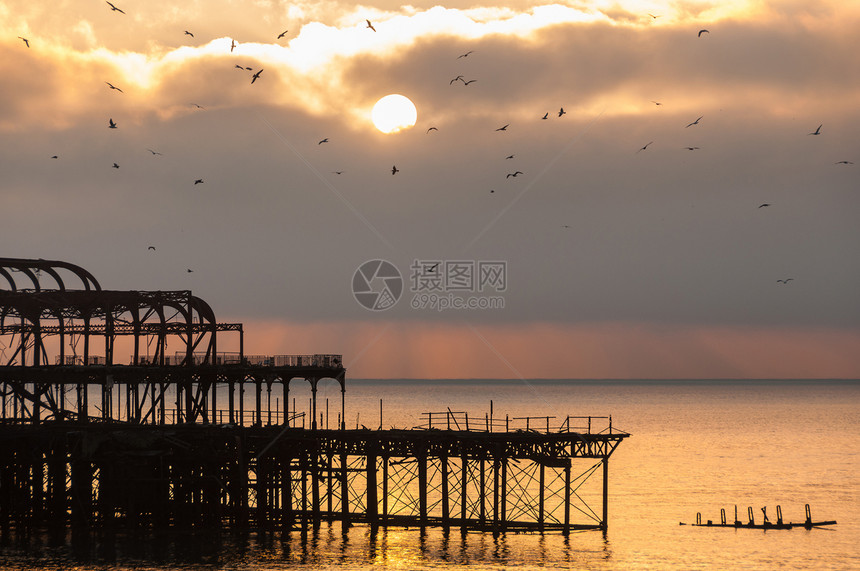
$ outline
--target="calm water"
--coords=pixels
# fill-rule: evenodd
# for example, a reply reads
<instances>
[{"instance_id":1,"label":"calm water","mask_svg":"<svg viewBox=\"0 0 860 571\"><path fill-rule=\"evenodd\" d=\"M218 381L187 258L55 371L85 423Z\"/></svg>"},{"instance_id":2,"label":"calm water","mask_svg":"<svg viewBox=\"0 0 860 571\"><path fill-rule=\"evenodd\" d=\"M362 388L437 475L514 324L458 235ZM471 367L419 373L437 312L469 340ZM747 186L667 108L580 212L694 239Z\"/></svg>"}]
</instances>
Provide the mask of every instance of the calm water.
<instances>
[{"instance_id":1,"label":"calm water","mask_svg":"<svg viewBox=\"0 0 860 571\"><path fill-rule=\"evenodd\" d=\"M5 537L0 544L0 568L105 569L283 569L293 567L355 569L426 569L468 567L478 569L574 568L579 569L860 569L860 381L593 381L350 381L347 388L347 425L379 426L379 396L383 398L383 426L410 427L422 424L421 412L458 410L483 419L492 399L495 418L522 416L613 415L613 425L632 434L610 458L609 533L585 532L569 536L509 534L495 538L490 534L428 531L392 528L372 538L365 527L357 526L342 537L339 524L323 525L316 533L173 535L144 539L120 535L114 543L70 536ZM810 503L814 519L840 522L829 529L771 531L697 528L678 524L695 522L696 511L705 519L719 520L721 507L732 517L735 504L744 522L748 505L753 507L758 521L765 505L772 521L780 504L786 521L803 521L805 504ZM334 384L321 386L321 399L331 398L331 411L339 410L340 392ZM297 381L290 391L300 393Z\"/></svg>"}]
</instances>

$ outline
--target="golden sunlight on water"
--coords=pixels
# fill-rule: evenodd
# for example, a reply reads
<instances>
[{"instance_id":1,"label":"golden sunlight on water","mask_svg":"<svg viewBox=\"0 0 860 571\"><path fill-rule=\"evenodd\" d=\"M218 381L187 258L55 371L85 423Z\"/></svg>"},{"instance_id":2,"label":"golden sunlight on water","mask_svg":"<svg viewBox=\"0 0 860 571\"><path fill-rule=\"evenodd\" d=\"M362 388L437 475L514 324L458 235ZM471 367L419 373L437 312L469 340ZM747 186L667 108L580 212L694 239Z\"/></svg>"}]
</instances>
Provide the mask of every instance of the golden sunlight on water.
<instances>
[{"instance_id":1,"label":"golden sunlight on water","mask_svg":"<svg viewBox=\"0 0 860 571\"><path fill-rule=\"evenodd\" d=\"M353 381L348 388L347 420L359 414L364 423L379 415L379 397L384 395L383 423L407 428L419 424L422 412L453 406L482 418L492 398L497 416L612 414L614 426L631 433L610 458L609 532L577 532L566 538L557 534L506 534L445 532L441 529L389 528L372 535L367 525L355 525L343 536L339 523L323 523L318 529L277 534L248 531L244 533L157 534L144 540L137 533L120 533L112 540L96 536L4 533L0 542L1 568L156 569L286 569L298 565L324 569L429 569L465 567L485 570L564 568L607 570L652 569L849 569L858 567L860 466L858 460L860 383L851 381L593 382ZM839 524L823 529L769 530L691 527L699 511L703 520L719 521L722 507L732 520L735 504L743 522L750 506L759 522L765 506L772 521L780 504L785 521L802 522L807 502L815 520L836 520Z\"/></svg>"}]
</instances>

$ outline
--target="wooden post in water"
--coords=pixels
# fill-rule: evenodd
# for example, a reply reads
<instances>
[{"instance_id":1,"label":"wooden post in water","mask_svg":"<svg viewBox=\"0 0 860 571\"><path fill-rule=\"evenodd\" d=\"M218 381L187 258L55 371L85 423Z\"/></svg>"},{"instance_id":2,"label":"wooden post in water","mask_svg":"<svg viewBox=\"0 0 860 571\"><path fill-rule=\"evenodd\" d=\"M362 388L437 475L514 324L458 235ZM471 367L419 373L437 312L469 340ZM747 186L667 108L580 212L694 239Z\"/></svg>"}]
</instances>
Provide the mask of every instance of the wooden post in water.
<instances>
[{"instance_id":1,"label":"wooden post in water","mask_svg":"<svg viewBox=\"0 0 860 571\"><path fill-rule=\"evenodd\" d=\"M478 459L479 465L479 522L482 529L486 526L486 514L485 510L486 498L485 470L486 459L482 452L482 456Z\"/></svg>"},{"instance_id":2,"label":"wooden post in water","mask_svg":"<svg viewBox=\"0 0 860 571\"><path fill-rule=\"evenodd\" d=\"M314 528L318 527L321 521L320 488L320 481L319 466L320 462L318 442L311 448L308 457L310 465L312 504L312 519Z\"/></svg>"},{"instance_id":3,"label":"wooden post in water","mask_svg":"<svg viewBox=\"0 0 860 571\"><path fill-rule=\"evenodd\" d=\"M539 466L539 504L538 519L539 529L543 532L545 520L545 465L542 460Z\"/></svg>"},{"instance_id":4,"label":"wooden post in water","mask_svg":"<svg viewBox=\"0 0 860 571\"><path fill-rule=\"evenodd\" d=\"M501 523L501 530L506 532L506 523L507 519L506 517L507 495L507 457L503 456L501 459L501 515L500 519Z\"/></svg>"}]
</instances>

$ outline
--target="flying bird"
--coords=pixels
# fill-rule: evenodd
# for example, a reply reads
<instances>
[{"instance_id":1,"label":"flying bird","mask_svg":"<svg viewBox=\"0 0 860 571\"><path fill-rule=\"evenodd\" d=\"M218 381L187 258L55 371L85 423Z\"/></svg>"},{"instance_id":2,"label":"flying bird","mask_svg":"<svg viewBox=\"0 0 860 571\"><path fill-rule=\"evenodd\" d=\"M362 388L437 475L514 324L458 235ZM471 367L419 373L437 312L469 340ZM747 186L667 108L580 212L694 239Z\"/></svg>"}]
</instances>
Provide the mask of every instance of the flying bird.
<instances>
[{"instance_id":1,"label":"flying bird","mask_svg":"<svg viewBox=\"0 0 860 571\"><path fill-rule=\"evenodd\" d=\"M525 174L521 171L516 171L513 173L509 173L506 175L506 179L512 177L516 177L521 174Z\"/></svg>"},{"instance_id":2,"label":"flying bird","mask_svg":"<svg viewBox=\"0 0 860 571\"><path fill-rule=\"evenodd\" d=\"M451 80L450 79L449 86L458 80L464 81L462 75L458 75L458 76Z\"/></svg>"},{"instance_id":3,"label":"flying bird","mask_svg":"<svg viewBox=\"0 0 860 571\"><path fill-rule=\"evenodd\" d=\"M541 117L542 120L544 120L548 119L548 112L546 112L544 116Z\"/></svg>"},{"instance_id":4,"label":"flying bird","mask_svg":"<svg viewBox=\"0 0 860 571\"><path fill-rule=\"evenodd\" d=\"M189 105L192 105L199 109L204 110L206 109L202 106L196 103L192 103Z\"/></svg>"},{"instance_id":5,"label":"flying bird","mask_svg":"<svg viewBox=\"0 0 860 571\"><path fill-rule=\"evenodd\" d=\"M458 55L457 59L468 57L472 52L473 54L473 50L471 50L459 56Z\"/></svg>"},{"instance_id":6,"label":"flying bird","mask_svg":"<svg viewBox=\"0 0 860 571\"><path fill-rule=\"evenodd\" d=\"M330 171L334 174L340 175L343 174L344 171Z\"/></svg>"},{"instance_id":7,"label":"flying bird","mask_svg":"<svg viewBox=\"0 0 860 571\"><path fill-rule=\"evenodd\" d=\"M111 119L113 118L109 118L109 128L115 129L117 128L117 124Z\"/></svg>"},{"instance_id":8,"label":"flying bird","mask_svg":"<svg viewBox=\"0 0 860 571\"><path fill-rule=\"evenodd\" d=\"M510 124L505 124L505 125L499 128L495 129L495 131L506 131L506 130L509 125Z\"/></svg>"},{"instance_id":9,"label":"flying bird","mask_svg":"<svg viewBox=\"0 0 860 571\"><path fill-rule=\"evenodd\" d=\"M188 273L193 273L193 270L189 268L187 268L186 271Z\"/></svg>"},{"instance_id":10,"label":"flying bird","mask_svg":"<svg viewBox=\"0 0 860 571\"><path fill-rule=\"evenodd\" d=\"M685 128L687 128L694 125L697 125L699 122L703 117L704 116L699 116L695 121L688 124L687 124Z\"/></svg>"},{"instance_id":11,"label":"flying bird","mask_svg":"<svg viewBox=\"0 0 860 571\"><path fill-rule=\"evenodd\" d=\"M194 185L200 184L205 182L204 181L203 179L197 179L194 181Z\"/></svg>"},{"instance_id":12,"label":"flying bird","mask_svg":"<svg viewBox=\"0 0 860 571\"><path fill-rule=\"evenodd\" d=\"M258 71L252 76L252 79L251 84L252 84L259 78L261 73L263 72L263 69L262 69Z\"/></svg>"},{"instance_id":13,"label":"flying bird","mask_svg":"<svg viewBox=\"0 0 860 571\"><path fill-rule=\"evenodd\" d=\"M116 11L124 14L126 13L122 10L116 7L115 5L108 1L105 2L110 6L110 7L112 11Z\"/></svg>"},{"instance_id":14,"label":"flying bird","mask_svg":"<svg viewBox=\"0 0 860 571\"><path fill-rule=\"evenodd\" d=\"M476 79L472 79L467 81L463 80L464 85L469 85L469 84L477 81Z\"/></svg>"},{"instance_id":15,"label":"flying bird","mask_svg":"<svg viewBox=\"0 0 860 571\"><path fill-rule=\"evenodd\" d=\"M652 141L641 147L637 152L637 153L639 152L648 149L646 148L654 142Z\"/></svg>"},{"instance_id":16,"label":"flying bird","mask_svg":"<svg viewBox=\"0 0 860 571\"><path fill-rule=\"evenodd\" d=\"M844 160L843 161L839 161L833 164L838 164L853 165L854 163L850 161Z\"/></svg>"},{"instance_id":17,"label":"flying bird","mask_svg":"<svg viewBox=\"0 0 860 571\"><path fill-rule=\"evenodd\" d=\"M371 20L366 19L366 23L367 23L366 27L376 32L376 30L370 21Z\"/></svg>"},{"instance_id":18,"label":"flying bird","mask_svg":"<svg viewBox=\"0 0 860 571\"><path fill-rule=\"evenodd\" d=\"M702 37L700 36L704 33L709 33L709 30L705 29L700 29L702 30L699 30L697 37Z\"/></svg>"},{"instance_id":19,"label":"flying bird","mask_svg":"<svg viewBox=\"0 0 860 571\"><path fill-rule=\"evenodd\" d=\"M279 39L283 38L288 31L289 30L285 30L285 31L279 34L277 38L278 39Z\"/></svg>"},{"instance_id":20,"label":"flying bird","mask_svg":"<svg viewBox=\"0 0 860 571\"><path fill-rule=\"evenodd\" d=\"M392 167L391 174L394 175L398 172L399 172L399 169L397 169L396 165Z\"/></svg>"},{"instance_id":21,"label":"flying bird","mask_svg":"<svg viewBox=\"0 0 860 571\"><path fill-rule=\"evenodd\" d=\"M777 283L781 283L786 284L790 281L792 281L795 279L793 278L788 278L784 279L779 279L778 278Z\"/></svg>"},{"instance_id":22,"label":"flying bird","mask_svg":"<svg viewBox=\"0 0 860 571\"><path fill-rule=\"evenodd\" d=\"M769 207L770 205L770 203L763 203L757 207L760 208L758 209L765 207Z\"/></svg>"},{"instance_id":23,"label":"flying bird","mask_svg":"<svg viewBox=\"0 0 860 571\"><path fill-rule=\"evenodd\" d=\"M657 18L661 16L659 15L655 15L648 13L648 14L652 19L656 19Z\"/></svg>"},{"instance_id":24,"label":"flying bird","mask_svg":"<svg viewBox=\"0 0 860 571\"><path fill-rule=\"evenodd\" d=\"M515 155L512 154L505 157L506 161L508 159L513 159Z\"/></svg>"},{"instance_id":25,"label":"flying bird","mask_svg":"<svg viewBox=\"0 0 860 571\"><path fill-rule=\"evenodd\" d=\"M698 150L701 148L699 147L696 146L692 147L683 147L687 150L694 151L694 150Z\"/></svg>"},{"instance_id":26,"label":"flying bird","mask_svg":"<svg viewBox=\"0 0 860 571\"><path fill-rule=\"evenodd\" d=\"M27 38L21 37L19 36L18 38L22 40L25 44L28 49L30 47L29 42Z\"/></svg>"},{"instance_id":27,"label":"flying bird","mask_svg":"<svg viewBox=\"0 0 860 571\"><path fill-rule=\"evenodd\" d=\"M496 191L492 189L488 192L493 193Z\"/></svg>"},{"instance_id":28,"label":"flying bird","mask_svg":"<svg viewBox=\"0 0 860 571\"><path fill-rule=\"evenodd\" d=\"M120 168L118 164L115 161L112 166L116 169Z\"/></svg>"},{"instance_id":29,"label":"flying bird","mask_svg":"<svg viewBox=\"0 0 860 571\"><path fill-rule=\"evenodd\" d=\"M151 149L147 149L151 154L155 156L156 155L162 155L162 153L156 151Z\"/></svg>"},{"instance_id":30,"label":"flying bird","mask_svg":"<svg viewBox=\"0 0 860 571\"><path fill-rule=\"evenodd\" d=\"M820 124L816 130L813 132L807 134L811 135L819 135L823 124Z\"/></svg>"},{"instance_id":31,"label":"flying bird","mask_svg":"<svg viewBox=\"0 0 860 571\"><path fill-rule=\"evenodd\" d=\"M438 131L438 130L435 126L427 129L426 133L429 133L431 131Z\"/></svg>"},{"instance_id":32,"label":"flying bird","mask_svg":"<svg viewBox=\"0 0 860 571\"><path fill-rule=\"evenodd\" d=\"M657 101L651 100L649 100L657 106L661 106L662 104L662 103Z\"/></svg>"},{"instance_id":33,"label":"flying bird","mask_svg":"<svg viewBox=\"0 0 860 571\"><path fill-rule=\"evenodd\" d=\"M120 93L124 93L123 90L115 86L109 82L105 82L109 87L110 89L119 91Z\"/></svg>"},{"instance_id":34,"label":"flying bird","mask_svg":"<svg viewBox=\"0 0 860 571\"><path fill-rule=\"evenodd\" d=\"M558 113L558 117L562 117L566 113L562 107L559 111Z\"/></svg>"},{"instance_id":35,"label":"flying bird","mask_svg":"<svg viewBox=\"0 0 860 571\"><path fill-rule=\"evenodd\" d=\"M148 246L148 248L146 249L154 251L157 249L153 246Z\"/></svg>"},{"instance_id":36,"label":"flying bird","mask_svg":"<svg viewBox=\"0 0 860 571\"><path fill-rule=\"evenodd\" d=\"M318 145L329 142L329 140L328 138L324 138L318 142Z\"/></svg>"},{"instance_id":37,"label":"flying bird","mask_svg":"<svg viewBox=\"0 0 860 571\"><path fill-rule=\"evenodd\" d=\"M247 69L243 66L237 64L233 66L238 69L245 71L243 70Z\"/></svg>"},{"instance_id":38,"label":"flying bird","mask_svg":"<svg viewBox=\"0 0 860 571\"><path fill-rule=\"evenodd\" d=\"M187 30L185 30L184 33L186 35L188 35L192 37L193 38L194 36L195 35Z\"/></svg>"},{"instance_id":39,"label":"flying bird","mask_svg":"<svg viewBox=\"0 0 860 571\"><path fill-rule=\"evenodd\" d=\"M56 155L54 155L49 158L53 159L58 159L58 156Z\"/></svg>"}]
</instances>

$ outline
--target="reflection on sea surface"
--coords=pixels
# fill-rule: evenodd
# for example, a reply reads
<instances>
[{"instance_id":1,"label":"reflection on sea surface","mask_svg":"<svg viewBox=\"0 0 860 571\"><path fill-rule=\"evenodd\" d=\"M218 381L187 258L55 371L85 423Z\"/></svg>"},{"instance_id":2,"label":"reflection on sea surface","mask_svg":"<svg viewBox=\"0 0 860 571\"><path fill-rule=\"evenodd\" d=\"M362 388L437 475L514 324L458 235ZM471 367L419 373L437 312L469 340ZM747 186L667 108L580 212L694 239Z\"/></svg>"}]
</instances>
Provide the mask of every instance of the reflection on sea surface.
<instances>
[{"instance_id":1,"label":"reflection on sea surface","mask_svg":"<svg viewBox=\"0 0 860 571\"><path fill-rule=\"evenodd\" d=\"M391 528L381 528L375 533L366 525L355 525L344 535L340 524L323 522L319 527L280 532L246 531L156 531L146 530L116 532L77 530L7 531L0 534L1 567L18 568L66 569L70 567L107 569L144 568L220 568L275 569L297 564L318 567L377 567L409 569L467 565L478 568L496 568L507 565L566 566L577 559L571 552L595 554L595 548L602 549L604 559L610 558L609 542L597 531L571 535L463 533L459 530Z\"/></svg>"}]
</instances>

